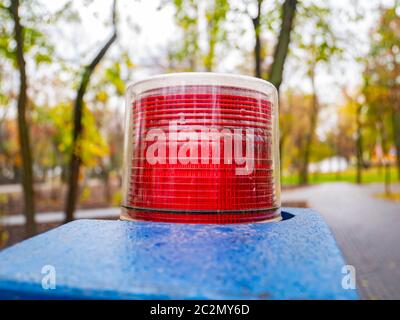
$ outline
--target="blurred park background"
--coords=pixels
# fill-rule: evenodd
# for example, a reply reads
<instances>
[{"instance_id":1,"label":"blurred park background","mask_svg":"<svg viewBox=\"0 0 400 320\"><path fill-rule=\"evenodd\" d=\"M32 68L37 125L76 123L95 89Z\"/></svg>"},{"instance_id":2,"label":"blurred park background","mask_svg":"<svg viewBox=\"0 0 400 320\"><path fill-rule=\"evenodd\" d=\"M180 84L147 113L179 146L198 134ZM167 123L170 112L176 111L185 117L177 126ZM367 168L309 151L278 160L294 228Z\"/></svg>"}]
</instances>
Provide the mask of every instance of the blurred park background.
<instances>
[{"instance_id":1,"label":"blurred park background","mask_svg":"<svg viewBox=\"0 0 400 320\"><path fill-rule=\"evenodd\" d=\"M142 1L58 0L0 0L0 248L75 218L116 218L121 198L121 167L124 115L124 95L127 84L154 74L189 71L209 71L253 75L273 82L280 91L280 138L283 204L287 206L312 206L322 213L333 230L347 258L358 251L357 266L368 265L361 273L365 276L376 271L375 261L384 261L388 286L370 292L372 275L360 280L367 298L400 296L400 253L394 247L399 240L400 198L400 0L303 0L162 0ZM360 254L366 248L372 252L371 257ZM381 252L390 252L389 256L381 257Z\"/></svg>"}]
</instances>

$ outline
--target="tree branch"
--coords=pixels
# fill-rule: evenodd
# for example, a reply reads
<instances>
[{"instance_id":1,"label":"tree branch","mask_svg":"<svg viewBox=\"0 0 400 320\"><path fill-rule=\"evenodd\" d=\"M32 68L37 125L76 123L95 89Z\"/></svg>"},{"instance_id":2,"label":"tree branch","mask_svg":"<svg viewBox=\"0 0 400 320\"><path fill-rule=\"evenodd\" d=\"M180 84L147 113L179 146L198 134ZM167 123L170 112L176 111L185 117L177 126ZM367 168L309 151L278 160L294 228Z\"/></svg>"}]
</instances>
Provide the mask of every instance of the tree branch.
<instances>
[{"instance_id":1,"label":"tree branch","mask_svg":"<svg viewBox=\"0 0 400 320\"><path fill-rule=\"evenodd\" d=\"M281 28L274 54L274 59L269 74L269 80L278 90L282 82L282 78L284 66L289 47L290 37L291 32L296 12L297 0L285 0L283 7L283 12L282 19Z\"/></svg>"},{"instance_id":2,"label":"tree branch","mask_svg":"<svg viewBox=\"0 0 400 320\"><path fill-rule=\"evenodd\" d=\"M116 4L116 0L113 0L112 12L113 34L90 63L85 69L82 75L81 82L77 92L77 94L74 105L74 117L73 115L74 125L72 151L70 163L70 168L68 184L68 190L66 200L65 218L66 222L72 221L77 202L78 190L79 175L81 163L81 147L80 142L83 129L82 119L83 117L84 102L83 100L92 74L111 46L117 38L117 23Z\"/></svg>"}]
</instances>

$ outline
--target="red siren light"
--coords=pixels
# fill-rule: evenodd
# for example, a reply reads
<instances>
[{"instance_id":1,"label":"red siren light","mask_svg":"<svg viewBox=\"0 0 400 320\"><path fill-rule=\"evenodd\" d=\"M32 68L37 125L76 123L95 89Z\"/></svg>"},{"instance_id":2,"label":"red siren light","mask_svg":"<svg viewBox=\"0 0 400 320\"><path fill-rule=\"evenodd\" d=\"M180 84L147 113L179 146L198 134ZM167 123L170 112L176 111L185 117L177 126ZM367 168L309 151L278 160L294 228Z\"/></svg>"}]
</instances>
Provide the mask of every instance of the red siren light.
<instances>
[{"instance_id":1,"label":"red siren light","mask_svg":"<svg viewBox=\"0 0 400 320\"><path fill-rule=\"evenodd\" d=\"M277 92L273 85L266 81L252 77L211 73L181 73L156 76L136 83L128 87L126 109L125 141L123 179L122 219L193 223L240 223L266 220L275 221L280 219L280 193Z\"/></svg>"}]
</instances>

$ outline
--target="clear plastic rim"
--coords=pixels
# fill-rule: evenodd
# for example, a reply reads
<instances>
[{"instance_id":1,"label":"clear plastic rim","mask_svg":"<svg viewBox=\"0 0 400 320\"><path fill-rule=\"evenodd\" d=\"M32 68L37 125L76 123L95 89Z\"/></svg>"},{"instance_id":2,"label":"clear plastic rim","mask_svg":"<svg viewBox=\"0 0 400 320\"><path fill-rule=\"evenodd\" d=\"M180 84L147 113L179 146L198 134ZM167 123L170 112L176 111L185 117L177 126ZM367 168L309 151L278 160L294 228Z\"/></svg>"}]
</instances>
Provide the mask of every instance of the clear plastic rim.
<instances>
[{"instance_id":1,"label":"clear plastic rim","mask_svg":"<svg viewBox=\"0 0 400 320\"><path fill-rule=\"evenodd\" d=\"M157 75L128 84L127 88L127 92L134 93L142 93L153 89L157 89L165 87L178 86L198 85L217 86L221 86L238 88L261 92L269 96L271 95L275 97L277 96L277 90L273 84L265 80L258 78L249 76L224 73L200 72L184 72L180 73L173 73Z\"/></svg>"},{"instance_id":2,"label":"clear plastic rim","mask_svg":"<svg viewBox=\"0 0 400 320\"><path fill-rule=\"evenodd\" d=\"M271 213L269 215L261 215L253 217L248 217L244 216L240 219L241 213L233 213L237 216L234 222L228 217L227 219L227 215L218 213L210 214L210 216L214 216L214 219L219 220L218 222L212 219L210 220L196 219L184 221L174 218L169 219L167 218L161 218L156 220L157 222L164 223L168 223L199 224L239 224L268 223L279 222L283 220L280 207L273 208L263 211ZM121 213L119 219L122 221L139 221L143 222L154 221L153 218L145 218L138 216L134 215L135 209L129 209L122 206ZM185 213L178 212L177 214L185 215ZM172 211L171 214L175 214Z\"/></svg>"}]
</instances>

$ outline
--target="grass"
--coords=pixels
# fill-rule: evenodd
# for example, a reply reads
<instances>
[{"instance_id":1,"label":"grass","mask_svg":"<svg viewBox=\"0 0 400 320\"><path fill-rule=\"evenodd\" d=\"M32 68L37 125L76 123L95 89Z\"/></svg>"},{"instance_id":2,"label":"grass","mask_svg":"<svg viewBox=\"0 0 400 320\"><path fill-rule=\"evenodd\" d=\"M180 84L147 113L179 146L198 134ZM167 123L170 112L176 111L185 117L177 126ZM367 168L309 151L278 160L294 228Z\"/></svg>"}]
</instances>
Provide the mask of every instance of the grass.
<instances>
[{"instance_id":1,"label":"grass","mask_svg":"<svg viewBox=\"0 0 400 320\"><path fill-rule=\"evenodd\" d=\"M351 168L347 170L339 173L310 173L309 180L309 184L316 184L328 182L347 182L356 183L356 168ZM364 169L362 172L362 183L372 183L379 182L383 183L385 178L384 173L384 168L372 167L374 168ZM282 185L298 185L298 175L282 175ZM397 171L394 166L390 168L391 182L399 182L398 178Z\"/></svg>"}]
</instances>

